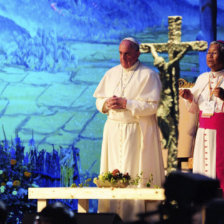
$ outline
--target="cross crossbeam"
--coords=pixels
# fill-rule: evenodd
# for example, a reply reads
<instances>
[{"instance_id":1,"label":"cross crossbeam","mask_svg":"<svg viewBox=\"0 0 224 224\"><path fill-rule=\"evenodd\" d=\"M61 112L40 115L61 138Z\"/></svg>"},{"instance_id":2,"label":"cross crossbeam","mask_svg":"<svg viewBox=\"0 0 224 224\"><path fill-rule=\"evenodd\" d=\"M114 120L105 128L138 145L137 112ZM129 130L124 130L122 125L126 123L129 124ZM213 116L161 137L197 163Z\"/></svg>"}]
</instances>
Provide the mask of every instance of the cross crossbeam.
<instances>
[{"instance_id":1,"label":"cross crossbeam","mask_svg":"<svg viewBox=\"0 0 224 224\"><path fill-rule=\"evenodd\" d=\"M170 50L171 48L177 52L179 52L183 49L182 48L190 47L188 49L188 51L203 51L207 50L208 46L207 42L205 41L187 41L189 42L185 42L175 43L177 42L171 43L143 43L140 45L140 49L141 53L151 53L151 47L149 46L153 45L156 51L160 53L167 52L169 52L169 48Z\"/></svg>"},{"instance_id":2,"label":"cross crossbeam","mask_svg":"<svg viewBox=\"0 0 224 224\"><path fill-rule=\"evenodd\" d=\"M180 16L169 16L168 19L168 27L169 31L168 36L168 42L166 43L143 43L140 45L140 49L141 53L150 53L151 51L149 45L153 45L156 51L161 53L162 52L167 52L169 53L169 58L173 58L173 55L170 55L171 53L176 52L176 53L182 51L182 49L188 47L187 51L205 51L208 47L208 45L206 41L197 41L181 42L181 31L182 17Z\"/></svg>"}]
</instances>

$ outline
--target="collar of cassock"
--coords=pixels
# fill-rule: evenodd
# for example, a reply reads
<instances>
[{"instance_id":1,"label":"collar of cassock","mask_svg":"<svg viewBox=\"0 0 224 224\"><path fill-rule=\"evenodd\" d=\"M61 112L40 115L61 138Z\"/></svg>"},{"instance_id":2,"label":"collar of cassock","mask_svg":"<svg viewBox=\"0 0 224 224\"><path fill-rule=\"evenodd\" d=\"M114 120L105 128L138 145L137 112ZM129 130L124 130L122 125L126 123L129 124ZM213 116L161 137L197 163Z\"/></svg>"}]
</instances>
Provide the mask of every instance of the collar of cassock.
<instances>
[{"instance_id":1,"label":"collar of cassock","mask_svg":"<svg viewBox=\"0 0 224 224\"><path fill-rule=\"evenodd\" d=\"M134 71L138 66L140 62L138 60L134 65L129 68L125 69L127 68L123 68L124 70L124 72Z\"/></svg>"},{"instance_id":2,"label":"collar of cassock","mask_svg":"<svg viewBox=\"0 0 224 224\"><path fill-rule=\"evenodd\" d=\"M216 77L223 75L224 75L224 69L222 69L222 70L214 72L210 72Z\"/></svg>"}]
</instances>

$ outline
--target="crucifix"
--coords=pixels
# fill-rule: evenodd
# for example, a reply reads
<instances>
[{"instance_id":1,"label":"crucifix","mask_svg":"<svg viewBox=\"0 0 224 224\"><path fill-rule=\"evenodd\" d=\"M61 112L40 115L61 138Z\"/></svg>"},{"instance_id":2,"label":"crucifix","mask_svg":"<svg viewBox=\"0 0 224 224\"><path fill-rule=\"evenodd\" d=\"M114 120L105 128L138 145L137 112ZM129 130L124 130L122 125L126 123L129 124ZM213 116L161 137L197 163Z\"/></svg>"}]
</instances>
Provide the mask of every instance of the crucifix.
<instances>
[{"instance_id":1,"label":"crucifix","mask_svg":"<svg viewBox=\"0 0 224 224\"><path fill-rule=\"evenodd\" d=\"M167 171L168 173L176 170L177 166L177 153L178 131L179 109L178 105L179 101L178 90L178 82L180 75L180 70L179 61L184 55L187 51L203 51L207 50L208 46L207 41L199 41L181 42L181 32L182 16L168 16L168 43L141 43L140 48L141 53L151 53L154 59L154 65L159 69L162 86L161 101L157 112L158 122L162 133L163 139L162 141L164 148L168 149L168 154ZM167 63L164 58L157 54L163 52L167 52L169 60Z\"/></svg>"}]
</instances>

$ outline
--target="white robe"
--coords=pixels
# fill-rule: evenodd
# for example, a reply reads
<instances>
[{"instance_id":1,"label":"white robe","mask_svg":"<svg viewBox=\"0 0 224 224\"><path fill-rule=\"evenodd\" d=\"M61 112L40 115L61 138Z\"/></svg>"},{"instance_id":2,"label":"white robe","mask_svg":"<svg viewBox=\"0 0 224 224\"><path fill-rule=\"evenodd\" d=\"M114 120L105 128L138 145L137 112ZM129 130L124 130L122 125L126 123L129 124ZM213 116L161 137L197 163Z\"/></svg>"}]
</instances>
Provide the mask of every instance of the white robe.
<instances>
[{"instance_id":1,"label":"white robe","mask_svg":"<svg viewBox=\"0 0 224 224\"><path fill-rule=\"evenodd\" d=\"M193 157L193 172L202 174L208 176L212 178L216 178L216 130L210 129L198 128L196 137L194 150ZM204 108L204 103L208 100L210 92L209 87L209 77L211 76L210 80L212 81L211 85L213 89L219 80L221 80L219 87L224 88L224 79L223 81L224 74L224 70L220 72L212 72L218 78L212 78L211 73L209 72L204 73L199 76L194 86L191 90L194 96L194 100L193 100L192 104L188 105L189 107L189 111L193 113L197 113ZM212 96L212 100L216 101L215 113L223 113L223 101L219 98Z\"/></svg>"},{"instance_id":2,"label":"white robe","mask_svg":"<svg viewBox=\"0 0 224 224\"><path fill-rule=\"evenodd\" d=\"M99 84L94 94L97 99L96 104L98 111L103 112L105 100L115 95L127 98L127 105L125 110L109 110L108 114L108 118L105 124L104 129L101 156L100 174L101 173L118 169L123 173L128 172L133 179L142 172L143 182L137 187L146 187L146 184L151 174L153 175L153 184L159 186L163 185L164 179L164 169L162 157L161 147L156 116L158 105L160 99L161 83L158 74L148 68L140 63L134 66L138 66L136 71L122 72L122 66L120 65L114 67L107 72ZM99 201L99 212L115 212L119 214L124 221L130 221L134 220L137 213L145 211L145 206L143 201L112 201L109 206L105 201ZM123 82L124 90L122 95L121 84Z\"/></svg>"}]
</instances>

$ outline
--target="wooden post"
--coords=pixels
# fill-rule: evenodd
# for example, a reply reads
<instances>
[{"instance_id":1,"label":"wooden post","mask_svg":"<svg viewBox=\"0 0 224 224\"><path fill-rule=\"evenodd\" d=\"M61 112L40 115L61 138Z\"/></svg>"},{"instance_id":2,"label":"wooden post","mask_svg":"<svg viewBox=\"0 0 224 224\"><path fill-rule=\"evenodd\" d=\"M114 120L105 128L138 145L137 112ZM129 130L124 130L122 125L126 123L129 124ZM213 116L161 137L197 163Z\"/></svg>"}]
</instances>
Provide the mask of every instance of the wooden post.
<instances>
[{"instance_id":1,"label":"wooden post","mask_svg":"<svg viewBox=\"0 0 224 224\"><path fill-rule=\"evenodd\" d=\"M45 208L47 205L47 200L45 199L39 199L37 202L37 212L41 212L43 208Z\"/></svg>"},{"instance_id":2,"label":"wooden post","mask_svg":"<svg viewBox=\"0 0 224 224\"><path fill-rule=\"evenodd\" d=\"M199 1L200 11L200 31L198 35L197 34L197 39L202 40L202 39L205 40L210 44L210 42L216 40L216 35L217 31L216 26L217 28L217 18L216 20L217 14L217 0L201 0ZM199 67L200 73L201 73L205 72L208 68L206 62L206 52L199 52Z\"/></svg>"},{"instance_id":3,"label":"wooden post","mask_svg":"<svg viewBox=\"0 0 224 224\"><path fill-rule=\"evenodd\" d=\"M78 202L78 211L81 213L87 213L89 209L89 200L87 199L79 199Z\"/></svg>"}]
</instances>

